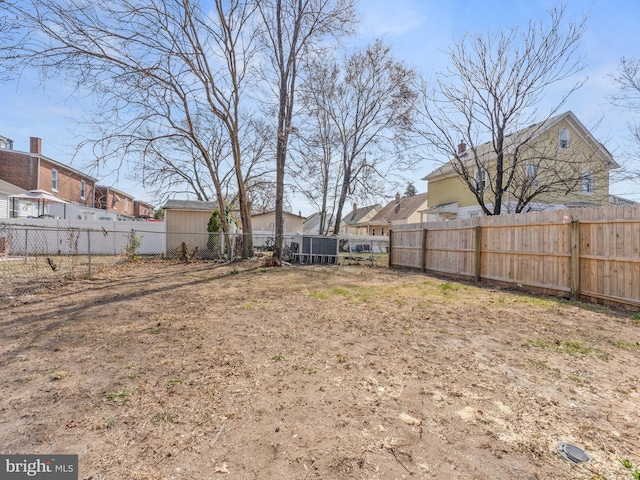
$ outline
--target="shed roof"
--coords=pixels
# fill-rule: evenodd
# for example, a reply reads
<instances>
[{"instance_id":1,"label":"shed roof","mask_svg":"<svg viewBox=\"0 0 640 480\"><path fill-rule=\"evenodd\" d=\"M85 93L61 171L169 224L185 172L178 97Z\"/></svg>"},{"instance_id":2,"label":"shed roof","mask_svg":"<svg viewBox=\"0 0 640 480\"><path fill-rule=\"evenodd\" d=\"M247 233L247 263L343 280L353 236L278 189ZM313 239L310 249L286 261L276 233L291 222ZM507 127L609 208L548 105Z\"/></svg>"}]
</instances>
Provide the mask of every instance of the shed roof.
<instances>
[{"instance_id":1,"label":"shed roof","mask_svg":"<svg viewBox=\"0 0 640 480\"><path fill-rule=\"evenodd\" d=\"M164 210L180 210L201 211L205 211L212 212L219 207L218 202L214 201L186 200L179 200L171 199L166 201L165 205L163 207Z\"/></svg>"}]
</instances>

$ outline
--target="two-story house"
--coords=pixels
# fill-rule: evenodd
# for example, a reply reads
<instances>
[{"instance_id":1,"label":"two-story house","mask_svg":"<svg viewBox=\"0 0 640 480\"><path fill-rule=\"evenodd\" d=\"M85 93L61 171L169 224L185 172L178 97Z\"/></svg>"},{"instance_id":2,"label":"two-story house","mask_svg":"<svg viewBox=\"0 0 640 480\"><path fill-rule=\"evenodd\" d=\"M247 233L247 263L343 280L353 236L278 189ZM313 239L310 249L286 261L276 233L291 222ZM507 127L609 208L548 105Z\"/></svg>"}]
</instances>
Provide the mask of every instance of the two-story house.
<instances>
[{"instance_id":1,"label":"two-story house","mask_svg":"<svg viewBox=\"0 0 640 480\"><path fill-rule=\"evenodd\" d=\"M367 222L371 220L382 208L381 204L376 204L363 207L359 207L354 202L353 209L342 218L340 227L341 233L356 235L368 235L369 233Z\"/></svg>"},{"instance_id":2,"label":"two-story house","mask_svg":"<svg viewBox=\"0 0 640 480\"><path fill-rule=\"evenodd\" d=\"M154 216L154 207L150 204L138 200L134 200L133 205L133 214L136 219L140 219L145 220L152 219Z\"/></svg>"},{"instance_id":3,"label":"two-story house","mask_svg":"<svg viewBox=\"0 0 640 480\"><path fill-rule=\"evenodd\" d=\"M421 212L427 208L428 197L426 193L417 194L412 196L407 196L401 197L398 192L394 199L382 208L377 210L377 213L367 220L350 226L351 228L358 229L359 234L378 236L388 236L389 230L393 230L394 226L418 223L422 221Z\"/></svg>"},{"instance_id":4,"label":"two-story house","mask_svg":"<svg viewBox=\"0 0 640 480\"><path fill-rule=\"evenodd\" d=\"M56 161L42 154L42 139L34 137L30 137L30 152L24 152L13 150L13 141L5 137L0 137L0 179L27 191L36 190L44 190L65 201L81 205L93 206L94 198L94 190L96 179L77 170Z\"/></svg>"},{"instance_id":5,"label":"two-story house","mask_svg":"<svg viewBox=\"0 0 640 480\"><path fill-rule=\"evenodd\" d=\"M94 207L112 213L116 213L119 218L134 218L134 198L130 195L123 192L112 187L100 185L96 185L95 190L95 194Z\"/></svg>"},{"instance_id":6,"label":"two-story house","mask_svg":"<svg viewBox=\"0 0 640 480\"><path fill-rule=\"evenodd\" d=\"M609 152L587 129L572 112L569 111L505 136L504 153L504 163L512 174L511 185L503 192L501 213L605 205L609 203L609 171L618 166ZM493 142L488 142L469 149L462 142L458 148L457 156L423 178L428 184L428 207L426 220L433 221L484 215L475 192L479 192L485 205L492 205L495 184L497 160ZM465 181L462 172L468 176Z\"/></svg>"}]
</instances>

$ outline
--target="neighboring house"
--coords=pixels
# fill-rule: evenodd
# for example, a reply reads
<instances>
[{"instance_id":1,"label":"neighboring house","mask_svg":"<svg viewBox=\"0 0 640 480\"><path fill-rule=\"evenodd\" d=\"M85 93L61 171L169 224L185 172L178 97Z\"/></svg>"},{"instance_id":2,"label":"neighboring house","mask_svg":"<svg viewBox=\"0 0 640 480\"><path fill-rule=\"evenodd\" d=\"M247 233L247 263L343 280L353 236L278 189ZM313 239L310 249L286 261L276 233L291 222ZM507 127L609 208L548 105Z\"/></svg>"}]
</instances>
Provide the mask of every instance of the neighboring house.
<instances>
[{"instance_id":1,"label":"neighboring house","mask_svg":"<svg viewBox=\"0 0 640 480\"><path fill-rule=\"evenodd\" d=\"M252 215L251 219L253 234L275 234L275 211L261 213ZM303 230L303 224L305 217L287 212L283 212L284 234L302 234Z\"/></svg>"},{"instance_id":2,"label":"neighboring house","mask_svg":"<svg viewBox=\"0 0 640 480\"><path fill-rule=\"evenodd\" d=\"M392 231L394 226L418 223L421 221L421 211L427 209L427 193L403 197L397 193L395 199L382 208L368 221L353 225L354 229L358 227L359 231L365 232L362 229L366 228L366 233L360 234L369 235L388 236L390 228Z\"/></svg>"},{"instance_id":3,"label":"neighboring house","mask_svg":"<svg viewBox=\"0 0 640 480\"><path fill-rule=\"evenodd\" d=\"M333 234L334 219L333 214L325 218L324 227L323 231L321 233L320 230L321 216L320 212L316 212L308 217L306 217L303 223L303 234L308 235L324 235L325 233L329 235Z\"/></svg>"},{"instance_id":4,"label":"neighboring house","mask_svg":"<svg viewBox=\"0 0 640 480\"><path fill-rule=\"evenodd\" d=\"M356 235L368 235L369 230L367 222L371 220L383 207L379 204L372 205L358 208L357 204L353 203L353 210L344 216L341 221L340 233Z\"/></svg>"},{"instance_id":5,"label":"neighboring house","mask_svg":"<svg viewBox=\"0 0 640 480\"><path fill-rule=\"evenodd\" d=\"M13 140L12 140L7 137L0 135L0 149L4 149L13 150Z\"/></svg>"},{"instance_id":6,"label":"neighboring house","mask_svg":"<svg viewBox=\"0 0 640 480\"><path fill-rule=\"evenodd\" d=\"M638 202L614 195L609 195L609 200L608 204L611 205L621 206L624 205L633 205L638 203Z\"/></svg>"},{"instance_id":7,"label":"neighboring house","mask_svg":"<svg viewBox=\"0 0 640 480\"><path fill-rule=\"evenodd\" d=\"M25 190L10 183L0 179L0 219L7 218L16 218L20 216L34 216L37 213L34 205L30 203L26 203L20 204L18 200L11 197L13 195L25 193ZM19 209L24 209L23 215L21 215ZM3 137L0 137L0 142Z\"/></svg>"},{"instance_id":8,"label":"neighboring house","mask_svg":"<svg viewBox=\"0 0 640 480\"><path fill-rule=\"evenodd\" d=\"M94 188L96 179L81 172L58 162L42 154L42 140L35 137L30 137L30 152L22 152L13 150L13 141L0 136L0 179L27 191L42 189L65 201L81 205L92 206L94 199Z\"/></svg>"},{"instance_id":9,"label":"neighboring house","mask_svg":"<svg viewBox=\"0 0 640 480\"><path fill-rule=\"evenodd\" d=\"M133 208L134 200L132 196L108 186L95 185L95 195L94 208L105 210L108 212L117 214L119 218L130 219L134 218Z\"/></svg>"},{"instance_id":10,"label":"neighboring house","mask_svg":"<svg viewBox=\"0 0 640 480\"><path fill-rule=\"evenodd\" d=\"M133 215L138 219L145 219L147 220L153 218L154 214L154 207L151 205L142 201L134 200L133 205Z\"/></svg>"},{"instance_id":11,"label":"neighboring house","mask_svg":"<svg viewBox=\"0 0 640 480\"><path fill-rule=\"evenodd\" d=\"M606 148L596 140L572 112L568 111L545 121L528 127L505 137L505 164L513 157L513 145L522 143L522 139L531 138L520 151L519 167L515 172L524 179L515 185L530 185L534 188L544 184L546 175L554 174L556 178L562 178L562 172L567 172L567 185L562 189L554 188L537 196L526 208L531 211L573 207L607 205L609 201L609 170L618 166ZM475 196L458 174L451 161L422 178L428 182L429 208L426 212L426 220L433 221L478 216L483 214ZM472 153L461 142L457 154L462 158L468 157L470 174L480 185L487 180L487 170L476 168ZM476 153L488 170L496 167L492 142L476 146ZM510 193L505 192L502 212L514 213L516 203ZM545 151L545 164L541 163L532 152ZM485 204L491 204L491 189L486 187ZM527 154L536 159L527 164Z\"/></svg>"}]
</instances>

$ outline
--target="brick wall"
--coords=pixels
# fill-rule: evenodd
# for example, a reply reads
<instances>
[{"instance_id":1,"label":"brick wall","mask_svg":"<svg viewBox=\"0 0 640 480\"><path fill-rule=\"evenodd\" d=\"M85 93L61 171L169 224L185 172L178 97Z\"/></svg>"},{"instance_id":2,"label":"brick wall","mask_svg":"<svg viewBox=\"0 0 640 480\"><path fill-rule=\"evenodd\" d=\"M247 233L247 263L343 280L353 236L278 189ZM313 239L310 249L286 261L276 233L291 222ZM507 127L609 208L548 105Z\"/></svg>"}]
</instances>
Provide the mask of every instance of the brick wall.
<instances>
[{"instance_id":1,"label":"brick wall","mask_svg":"<svg viewBox=\"0 0 640 480\"><path fill-rule=\"evenodd\" d=\"M0 178L10 183L26 190L33 190L38 188L37 180L38 176L38 159L26 154L9 150L0 149Z\"/></svg>"},{"instance_id":2,"label":"brick wall","mask_svg":"<svg viewBox=\"0 0 640 480\"><path fill-rule=\"evenodd\" d=\"M80 176L76 174L42 159L41 162L41 180L40 184L43 189L54 193L58 196L68 201L80 204L92 206L93 200L94 182ZM52 184L52 169L58 170L58 188L54 190ZM85 179L85 195L83 199L81 196L81 181Z\"/></svg>"}]
</instances>

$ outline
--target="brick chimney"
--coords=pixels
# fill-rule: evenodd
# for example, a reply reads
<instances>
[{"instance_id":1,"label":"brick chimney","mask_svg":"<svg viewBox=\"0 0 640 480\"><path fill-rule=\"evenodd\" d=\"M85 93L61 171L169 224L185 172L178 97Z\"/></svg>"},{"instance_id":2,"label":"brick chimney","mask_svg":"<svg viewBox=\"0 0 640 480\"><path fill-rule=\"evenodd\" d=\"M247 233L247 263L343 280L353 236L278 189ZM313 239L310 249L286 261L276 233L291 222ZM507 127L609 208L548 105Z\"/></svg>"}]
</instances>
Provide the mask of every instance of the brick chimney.
<instances>
[{"instance_id":1,"label":"brick chimney","mask_svg":"<svg viewBox=\"0 0 640 480\"><path fill-rule=\"evenodd\" d=\"M42 152L42 141L40 138L34 137L30 137L30 153L35 154L41 154Z\"/></svg>"},{"instance_id":2,"label":"brick chimney","mask_svg":"<svg viewBox=\"0 0 640 480\"><path fill-rule=\"evenodd\" d=\"M458 154L461 154L465 152L467 147L465 142L460 142L458 146Z\"/></svg>"}]
</instances>

